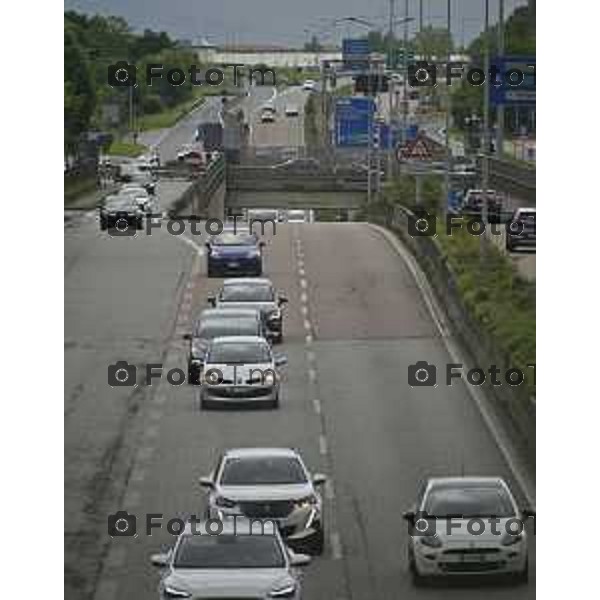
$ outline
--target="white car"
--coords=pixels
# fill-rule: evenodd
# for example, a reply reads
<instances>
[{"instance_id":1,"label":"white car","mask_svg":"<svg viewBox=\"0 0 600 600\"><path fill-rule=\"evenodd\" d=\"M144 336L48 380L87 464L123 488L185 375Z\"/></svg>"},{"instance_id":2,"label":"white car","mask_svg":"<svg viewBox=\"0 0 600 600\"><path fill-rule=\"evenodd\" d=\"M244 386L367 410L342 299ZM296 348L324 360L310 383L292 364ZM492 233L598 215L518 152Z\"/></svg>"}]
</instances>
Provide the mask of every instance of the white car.
<instances>
[{"instance_id":1,"label":"white car","mask_svg":"<svg viewBox=\"0 0 600 600\"><path fill-rule=\"evenodd\" d=\"M285 108L285 115L288 117L295 117L299 115L299 107L293 104L288 104Z\"/></svg>"},{"instance_id":2,"label":"white car","mask_svg":"<svg viewBox=\"0 0 600 600\"><path fill-rule=\"evenodd\" d=\"M147 214L152 213L155 207L150 195L146 189L138 184L134 183L129 183L122 186L119 193L125 195L133 196L139 208Z\"/></svg>"},{"instance_id":3,"label":"white car","mask_svg":"<svg viewBox=\"0 0 600 600\"><path fill-rule=\"evenodd\" d=\"M408 546L409 567L414 584L421 584L424 579L437 576L494 575L505 574L513 576L514 581L522 583L528 581L528 548L525 519L536 516L531 510L519 510L513 496L504 480L498 477L451 477L447 478L430 478L425 484L414 509L403 514L409 523L410 531Z\"/></svg>"},{"instance_id":4,"label":"white car","mask_svg":"<svg viewBox=\"0 0 600 600\"><path fill-rule=\"evenodd\" d=\"M210 343L206 352L200 380L200 408L230 405L246 406L251 405L266 405L272 408L279 408L280 384L279 368L287 363L287 357L278 353L273 353L269 342L264 338L256 336L227 336L214 338Z\"/></svg>"},{"instance_id":5,"label":"white car","mask_svg":"<svg viewBox=\"0 0 600 600\"><path fill-rule=\"evenodd\" d=\"M303 86L303 90L308 91L314 91L316 88L316 82L313 80L308 79L304 81Z\"/></svg>"},{"instance_id":6,"label":"white car","mask_svg":"<svg viewBox=\"0 0 600 600\"><path fill-rule=\"evenodd\" d=\"M305 210L288 210L287 215L287 223L307 223L307 215Z\"/></svg>"},{"instance_id":7,"label":"white car","mask_svg":"<svg viewBox=\"0 0 600 600\"><path fill-rule=\"evenodd\" d=\"M275 121L275 111L269 108L263 108L261 115L261 123L271 123Z\"/></svg>"}]
</instances>

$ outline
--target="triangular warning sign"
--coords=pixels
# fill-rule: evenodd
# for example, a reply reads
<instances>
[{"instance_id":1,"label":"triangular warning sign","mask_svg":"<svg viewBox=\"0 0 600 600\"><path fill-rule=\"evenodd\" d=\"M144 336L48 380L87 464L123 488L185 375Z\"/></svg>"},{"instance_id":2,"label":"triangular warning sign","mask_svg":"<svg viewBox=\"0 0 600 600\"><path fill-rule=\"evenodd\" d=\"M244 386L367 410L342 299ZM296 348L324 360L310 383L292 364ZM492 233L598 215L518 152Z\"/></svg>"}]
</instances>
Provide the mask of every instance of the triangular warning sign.
<instances>
[{"instance_id":1,"label":"triangular warning sign","mask_svg":"<svg viewBox=\"0 0 600 600\"><path fill-rule=\"evenodd\" d=\"M416 138L407 150L406 154L407 158L421 160L431 160L431 153L425 142L422 138Z\"/></svg>"}]
</instances>

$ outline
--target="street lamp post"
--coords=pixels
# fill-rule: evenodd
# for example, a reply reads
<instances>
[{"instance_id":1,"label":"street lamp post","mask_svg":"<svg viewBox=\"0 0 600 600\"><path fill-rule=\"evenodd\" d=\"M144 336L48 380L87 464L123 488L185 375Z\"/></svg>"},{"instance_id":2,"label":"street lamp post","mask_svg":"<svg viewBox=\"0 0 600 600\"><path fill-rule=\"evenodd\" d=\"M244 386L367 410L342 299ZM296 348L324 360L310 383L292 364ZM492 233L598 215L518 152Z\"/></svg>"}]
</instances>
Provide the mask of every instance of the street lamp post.
<instances>
[{"instance_id":1,"label":"street lamp post","mask_svg":"<svg viewBox=\"0 0 600 600\"><path fill-rule=\"evenodd\" d=\"M451 185L450 176L452 164L452 151L450 143L450 130L451 122L452 100L451 90L447 86L446 91L447 104L446 108L445 131L446 157L445 190L445 197L442 202L441 214L445 216ZM448 36L447 59L447 64L451 63L451 42L452 38L451 27L451 0L447 0L447 24Z\"/></svg>"}]
</instances>

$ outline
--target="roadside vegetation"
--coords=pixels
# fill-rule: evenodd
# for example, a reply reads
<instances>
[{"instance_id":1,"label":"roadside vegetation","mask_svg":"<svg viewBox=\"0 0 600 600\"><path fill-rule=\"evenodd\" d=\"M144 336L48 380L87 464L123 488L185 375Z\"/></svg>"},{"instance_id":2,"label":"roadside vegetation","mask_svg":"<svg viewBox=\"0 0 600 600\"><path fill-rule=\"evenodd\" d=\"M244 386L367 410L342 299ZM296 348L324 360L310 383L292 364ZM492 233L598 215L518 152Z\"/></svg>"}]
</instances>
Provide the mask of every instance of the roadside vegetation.
<instances>
[{"instance_id":1,"label":"roadside vegetation","mask_svg":"<svg viewBox=\"0 0 600 600\"><path fill-rule=\"evenodd\" d=\"M107 150L107 154L112 155L135 157L139 156L147 150L147 147L143 145L131 142L120 140L114 140Z\"/></svg>"}]
</instances>

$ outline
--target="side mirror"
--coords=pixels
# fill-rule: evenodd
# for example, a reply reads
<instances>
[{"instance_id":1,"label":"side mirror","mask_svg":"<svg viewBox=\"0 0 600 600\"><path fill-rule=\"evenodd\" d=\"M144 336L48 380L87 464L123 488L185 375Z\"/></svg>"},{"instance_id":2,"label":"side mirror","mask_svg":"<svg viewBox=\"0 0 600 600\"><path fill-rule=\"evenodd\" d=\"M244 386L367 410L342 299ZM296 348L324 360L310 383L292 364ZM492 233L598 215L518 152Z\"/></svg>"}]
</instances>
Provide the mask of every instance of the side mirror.
<instances>
[{"instance_id":1,"label":"side mirror","mask_svg":"<svg viewBox=\"0 0 600 600\"><path fill-rule=\"evenodd\" d=\"M192 334L188 333L186 333L182 335L182 337L184 340L188 340L188 341L192 339Z\"/></svg>"},{"instance_id":2,"label":"side mirror","mask_svg":"<svg viewBox=\"0 0 600 600\"><path fill-rule=\"evenodd\" d=\"M536 511L528 507L524 507L521 511L523 517L526 518L535 518L536 516Z\"/></svg>"},{"instance_id":3,"label":"side mirror","mask_svg":"<svg viewBox=\"0 0 600 600\"><path fill-rule=\"evenodd\" d=\"M274 363L276 367L287 365L288 361L288 357L282 354L275 354L274 357Z\"/></svg>"},{"instance_id":4,"label":"side mirror","mask_svg":"<svg viewBox=\"0 0 600 600\"><path fill-rule=\"evenodd\" d=\"M289 301L287 297L288 296L282 295L284 294L279 294L278 298L278 302L281 306L281 304L285 304Z\"/></svg>"},{"instance_id":5,"label":"side mirror","mask_svg":"<svg viewBox=\"0 0 600 600\"><path fill-rule=\"evenodd\" d=\"M311 561L311 557L308 554L292 553L290 555L290 563L292 567L301 567L309 565Z\"/></svg>"},{"instance_id":6,"label":"side mirror","mask_svg":"<svg viewBox=\"0 0 600 600\"><path fill-rule=\"evenodd\" d=\"M415 512L411 510L412 511L407 511L403 513L403 519L411 523L414 522L415 516Z\"/></svg>"},{"instance_id":7,"label":"side mirror","mask_svg":"<svg viewBox=\"0 0 600 600\"><path fill-rule=\"evenodd\" d=\"M213 478L208 477L204 476L206 477L202 477L199 479L199 483L201 487L209 489L213 489L214 487L214 483L212 479Z\"/></svg>"},{"instance_id":8,"label":"side mirror","mask_svg":"<svg viewBox=\"0 0 600 600\"><path fill-rule=\"evenodd\" d=\"M265 247L266 243L262 240L260 242L259 240L258 246L261 248Z\"/></svg>"},{"instance_id":9,"label":"side mirror","mask_svg":"<svg viewBox=\"0 0 600 600\"><path fill-rule=\"evenodd\" d=\"M163 568L167 566L170 558L170 555L167 553L161 553L159 554L155 554L150 557L150 561L152 565L158 567Z\"/></svg>"},{"instance_id":10,"label":"side mirror","mask_svg":"<svg viewBox=\"0 0 600 600\"><path fill-rule=\"evenodd\" d=\"M210 305L214 307L216 306L216 297L214 294L210 294L207 296L207 300Z\"/></svg>"},{"instance_id":11,"label":"side mirror","mask_svg":"<svg viewBox=\"0 0 600 600\"><path fill-rule=\"evenodd\" d=\"M327 476L323 474L319 473L315 473L317 474L314 474L312 480L314 485L316 486L323 485L327 480Z\"/></svg>"}]
</instances>

